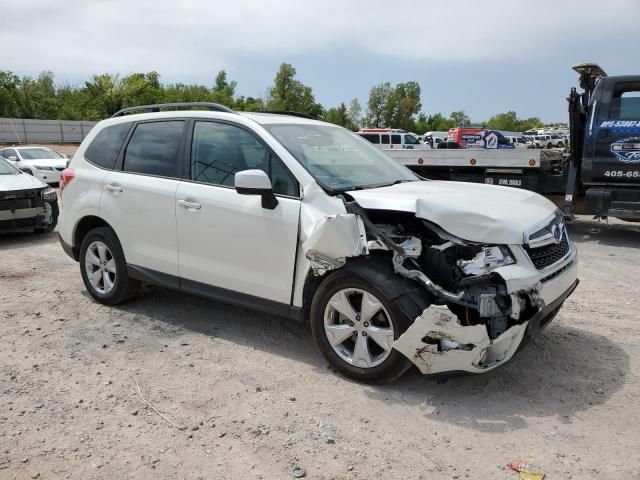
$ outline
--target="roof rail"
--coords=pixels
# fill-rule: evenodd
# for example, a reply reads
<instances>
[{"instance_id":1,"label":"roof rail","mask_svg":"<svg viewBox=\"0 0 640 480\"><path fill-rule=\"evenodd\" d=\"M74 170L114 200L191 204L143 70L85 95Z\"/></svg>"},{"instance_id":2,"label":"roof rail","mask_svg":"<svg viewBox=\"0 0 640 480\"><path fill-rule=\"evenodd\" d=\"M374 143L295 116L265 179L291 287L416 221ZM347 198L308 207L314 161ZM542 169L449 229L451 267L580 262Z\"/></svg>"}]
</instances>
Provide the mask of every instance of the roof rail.
<instances>
[{"instance_id":1,"label":"roof rail","mask_svg":"<svg viewBox=\"0 0 640 480\"><path fill-rule=\"evenodd\" d=\"M111 118L119 117L132 112L142 112L147 113L154 112L158 112L162 109L180 109L203 108L213 111L232 113L235 113L230 108L216 103L206 102L181 102L179 103L170 103L146 105L124 108L113 114Z\"/></svg>"},{"instance_id":2,"label":"roof rail","mask_svg":"<svg viewBox=\"0 0 640 480\"><path fill-rule=\"evenodd\" d=\"M261 111L257 111L254 113L261 113L272 114L285 115L292 116L309 119L316 120L318 120L317 119L309 115L302 113L291 111L269 111L263 110Z\"/></svg>"}]
</instances>

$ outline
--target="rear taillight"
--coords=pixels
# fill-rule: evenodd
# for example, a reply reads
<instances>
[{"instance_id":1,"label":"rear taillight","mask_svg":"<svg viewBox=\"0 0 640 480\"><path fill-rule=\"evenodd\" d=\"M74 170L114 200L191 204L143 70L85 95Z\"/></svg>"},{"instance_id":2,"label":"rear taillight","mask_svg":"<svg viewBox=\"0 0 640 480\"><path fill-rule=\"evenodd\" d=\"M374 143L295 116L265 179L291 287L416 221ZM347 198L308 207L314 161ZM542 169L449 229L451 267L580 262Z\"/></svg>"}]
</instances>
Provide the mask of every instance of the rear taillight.
<instances>
[{"instance_id":1,"label":"rear taillight","mask_svg":"<svg viewBox=\"0 0 640 480\"><path fill-rule=\"evenodd\" d=\"M60 194L61 198L65 187L72 181L75 176L75 171L71 168L66 168L61 172L60 177Z\"/></svg>"}]
</instances>

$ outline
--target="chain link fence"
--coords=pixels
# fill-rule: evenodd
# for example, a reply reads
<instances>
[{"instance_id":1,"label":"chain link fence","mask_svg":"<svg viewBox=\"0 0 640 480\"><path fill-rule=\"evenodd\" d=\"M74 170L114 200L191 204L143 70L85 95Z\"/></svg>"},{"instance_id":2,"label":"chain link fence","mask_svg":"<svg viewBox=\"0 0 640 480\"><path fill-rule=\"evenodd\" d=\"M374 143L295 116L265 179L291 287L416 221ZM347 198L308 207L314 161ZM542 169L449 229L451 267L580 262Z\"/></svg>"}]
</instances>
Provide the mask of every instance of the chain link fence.
<instances>
[{"instance_id":1,"label":"chain link fence","mask_svg":"<svg viewBox=\"0 0 640 480\"><path fill-rule=\"evenodd\" d=\"M70 143L80 143L85 137L97 122L93 121L46 120L21 119L9 118L0 118L0 143L10 144L41 143L61 144Z\"/></svg>"}]
</instances>

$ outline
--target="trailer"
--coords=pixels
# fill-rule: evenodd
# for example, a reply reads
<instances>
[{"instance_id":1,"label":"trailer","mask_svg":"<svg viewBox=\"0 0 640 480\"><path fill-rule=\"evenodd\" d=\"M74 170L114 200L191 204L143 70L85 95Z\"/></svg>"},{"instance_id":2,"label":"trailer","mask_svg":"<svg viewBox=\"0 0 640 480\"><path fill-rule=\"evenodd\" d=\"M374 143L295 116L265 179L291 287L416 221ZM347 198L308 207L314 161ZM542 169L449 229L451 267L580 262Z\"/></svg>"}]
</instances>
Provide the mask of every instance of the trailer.
<instances>
[{"instance_id":1,"label":"trailer","mask_svg":"<svg viewBox=\"0 0 640 480\"><path fill-rule=\"evenodd\" d=\"M563 152L534 149L512 149L508 150L496 149L435 149L422 151L400 150L384 150L387 154L425 178L466 182L482 183L522 188L546 195L563 192L566 185L566 178L563 174L566 162L566 157Z\"/></svg>"},{"instance_id":2,"label":"trailer","mask_svg":"<svg viewBox=\"0 0 640 480\"><path fill-rule=\"evenodd\" d=\"M572 67L580 76L580 84L583 94L572 88L568 98L570 139L567 150L501 149L476 149L384 150L392 157L425 178L491 184L531 190L550 198L561 208L566 219L570 221L577 214L589 214L599 218L614 217L631 221L640 221L640 76L608 76L597 64L580 64Z\"/></svg>"}]
</instances>

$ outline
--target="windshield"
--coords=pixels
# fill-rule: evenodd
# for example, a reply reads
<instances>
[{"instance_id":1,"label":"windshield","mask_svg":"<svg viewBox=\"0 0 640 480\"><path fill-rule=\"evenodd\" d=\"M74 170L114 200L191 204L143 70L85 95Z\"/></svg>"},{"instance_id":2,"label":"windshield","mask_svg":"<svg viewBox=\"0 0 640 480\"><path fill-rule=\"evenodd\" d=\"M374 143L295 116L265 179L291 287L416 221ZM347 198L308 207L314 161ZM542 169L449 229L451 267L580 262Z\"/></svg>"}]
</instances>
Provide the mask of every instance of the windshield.
<instances>
[{"instance_id":1,"label":"windshield","mask_svg":"<svg viewBox=\"0 0 640 480\"><path fill-rule=\"evenodd\" d=\"M263 125L307 170L323 187L336 191L371 188L407 181L415 181L419 178L408 169L385 154L357 135L343 128L324 125L279 124Z\"/></svg>"},{"instance_id":2,"label":"windshield","mask_svg":"<svg viewBox=\"0 0 640 480\"><path fill-rule=\"evenodd\" d=\"M27 149L20 149L20 155L23 160L53 159L63 158L62 156L55 152L49 149L45 148L31 148Z\"/></svg>"},{"instance_id":3,"label":"windshield","mask_svg":"<svg viewBox=\"0 0 640 480\"><path fill-rule=\"evenodd\" d=\"M21 172L19 170L12 165L7 161L1 158L0 159L0 175L13 175L18 174Z\"/></svg>"}]
</instances>

